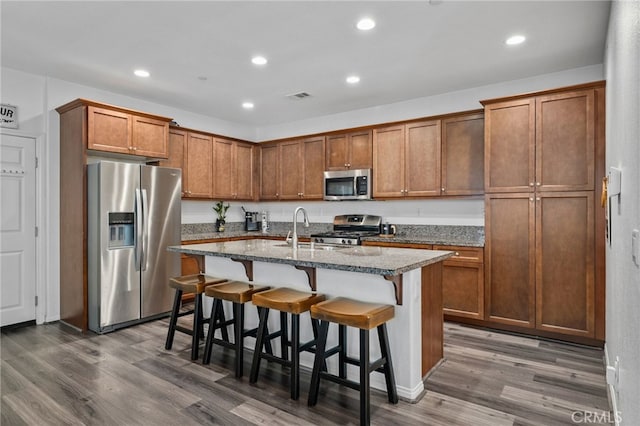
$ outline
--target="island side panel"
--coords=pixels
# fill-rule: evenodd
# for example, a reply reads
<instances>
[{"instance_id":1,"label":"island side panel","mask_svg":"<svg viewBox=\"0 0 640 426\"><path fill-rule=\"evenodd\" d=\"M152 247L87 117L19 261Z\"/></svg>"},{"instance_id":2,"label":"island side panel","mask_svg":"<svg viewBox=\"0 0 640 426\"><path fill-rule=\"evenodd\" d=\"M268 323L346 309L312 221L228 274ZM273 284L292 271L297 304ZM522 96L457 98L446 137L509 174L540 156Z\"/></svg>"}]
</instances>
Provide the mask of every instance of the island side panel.
<instances>
[{"instance_id":1,"label":"island side panel","mask_svg":"<svg viewBox=\"0 0 640 426\"><path fill-rule=\"evenodd\" d=\"M442 262L433 264L422 267L422 315L422 377L426 376L440 361L443 357L443 316L442 283Z\"/></svg>"}]
</instances>

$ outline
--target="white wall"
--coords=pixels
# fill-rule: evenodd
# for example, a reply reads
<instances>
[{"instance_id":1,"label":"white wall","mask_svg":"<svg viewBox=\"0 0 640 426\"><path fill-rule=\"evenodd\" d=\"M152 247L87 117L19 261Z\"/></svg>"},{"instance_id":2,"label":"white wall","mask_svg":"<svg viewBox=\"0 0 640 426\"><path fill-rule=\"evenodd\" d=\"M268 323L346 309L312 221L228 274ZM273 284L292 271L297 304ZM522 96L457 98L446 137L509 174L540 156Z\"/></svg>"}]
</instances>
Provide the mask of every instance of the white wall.
<instances>
[{"instance_id":1,"label":"white wall","mask_svg":"<svg viewBox=\"0 0 640 426\"><path fill-rule=\"evenodd\" d=\"M606 337L606 348L608 363L613 364L617 356L620 361L619 387L613 394L623 425L640 425L640 333L638 329L640 322L640 268L631 259L631 234L633 229L640 229L640 113L640 1L615 1L612 5L609 24L605 62L607 84L606 95L607 109L606 136L607 140L606 157L607 167L613 166L622 169L622 183L620 196L613 199L611 216L612 228L612 242L606 253Z\"/></svg>"},{"instance_id":2,"label":"white wall","mask_svg":"<svg viewBox=\"0 0 640 426\"><path fill-rule=\"evenodd\" d=\"M528 78L505 82L454 92L400 102L305 120L257 128L258 141L263 141L340 129L425 117L436 115L483 108L479 101L496 98L602 80L604 79L603 68L601 64Z\"/></svg>"},{"instance_id":3,"label":"white wall","mask_svg":"<svg viewBox=\"0 0 640 426\"><path fill-rule=\"evenodd\" d=\"M451 225L484 226L484 203L482 197L471 199L445 200L377 201L325 202L320 201L306 202L295 201L279 202L230 202L231 206L227 215L227 221L235 222L244 220L244 214L241 209L241 205L248 211L267 211L269 221L292 221L292 214L297 206L303 206L308 213L310 222L332 223L334 216L342 214L358 214L362 213L380 215L385 220L391 223L435 225ZM215 214L212 210L213 202L200 202L191 201L183 203L183 223L210 223L215 221Z\"/></svg>"}]
</instances>

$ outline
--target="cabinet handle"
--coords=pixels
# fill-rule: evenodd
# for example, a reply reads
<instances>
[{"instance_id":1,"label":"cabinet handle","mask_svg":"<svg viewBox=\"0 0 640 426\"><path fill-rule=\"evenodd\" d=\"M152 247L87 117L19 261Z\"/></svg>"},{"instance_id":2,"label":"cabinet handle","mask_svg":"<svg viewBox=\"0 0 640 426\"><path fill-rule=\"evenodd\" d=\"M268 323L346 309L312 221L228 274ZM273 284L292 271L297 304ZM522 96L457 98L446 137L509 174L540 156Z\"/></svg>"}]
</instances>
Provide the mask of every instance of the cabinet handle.
<instances>
[{"instance_id":1,"label":"cabinet handle","mask_svg":"<svg viewBox=\"0 0 640 426\"><path fill-rule=\"evenodd\" d=\"M541 186L541 182L536 182L536 186Z\"/></svg>"},{"instance_id":2,"label":"cabinet handle","mask_svg":"<svg viewBox=\"0 0 640 426\"><path fill-rule=\"evenodd\" d=\"M529 186L532 187L534 186L534 183L532 182L530 182Z\"/></svg>"},{"instance_id":3,"label":"cabinet handle","mask_svg":"<svg viewBox=\"0 0 640 426\"><path fill-rule=\"evenodd\" d=\"M536 197L536 201L540 201L542 199L540 197Z\"/></svg>"},{"instance_id":4,"label":"cabinet handle","mask_svg":"<svg viewBox=\"0 0 640 426\"><path fill-rule=\"evenodd\" d=\"M441 190L443 192L445 192L446 191L444 187L442 187Z\"/></svg>"},{"instance_id":5,"label":"cabinet handle","mask_svg":"<svg viewBox=\"0 0 640 426\"><path fill-rule=\"evenodd\" d=\"M459 252L455 252L455 256L459 256L460 255Z\"/></svg>"},{"instance_id":6,"label":"cabinet handle","mask_svg":"<svg viewBox=\"0 0 640 426\"><path fill-rule=\"evenodd\" d=\"M534 201L533 197L530 197L529 199L530 201Z\"/></svg>"},{"instance_id":7,"label":"cabinet handle","mask_svg":"<svg viewBox=\"0 0 640 426\"><path fill-rule=\"evenodd\" d=\"M351 164L349 163L345 165L350 168L351 166Z\"/></svg>"}]
</instances>

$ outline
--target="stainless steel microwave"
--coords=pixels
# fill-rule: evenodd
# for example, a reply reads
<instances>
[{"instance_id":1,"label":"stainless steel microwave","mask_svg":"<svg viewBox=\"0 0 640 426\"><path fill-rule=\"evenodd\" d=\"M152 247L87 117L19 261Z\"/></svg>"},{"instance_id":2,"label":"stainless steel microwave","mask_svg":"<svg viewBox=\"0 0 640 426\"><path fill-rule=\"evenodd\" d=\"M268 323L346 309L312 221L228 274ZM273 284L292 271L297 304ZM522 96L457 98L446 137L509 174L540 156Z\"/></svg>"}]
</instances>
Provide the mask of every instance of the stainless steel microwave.
<instances>
[{"instance_id":1,"label":"stainless steel microwave","mask_svg":"<svg viewBox=\"0 0 640 426\"><path fill-rule=\"evenodd\" d=\"M353 169L355 170L333 171L324 171L324 199L333 201L352 200L368 200L372 198L371 177L371 169Z\"/></svg>"}]
</instances>

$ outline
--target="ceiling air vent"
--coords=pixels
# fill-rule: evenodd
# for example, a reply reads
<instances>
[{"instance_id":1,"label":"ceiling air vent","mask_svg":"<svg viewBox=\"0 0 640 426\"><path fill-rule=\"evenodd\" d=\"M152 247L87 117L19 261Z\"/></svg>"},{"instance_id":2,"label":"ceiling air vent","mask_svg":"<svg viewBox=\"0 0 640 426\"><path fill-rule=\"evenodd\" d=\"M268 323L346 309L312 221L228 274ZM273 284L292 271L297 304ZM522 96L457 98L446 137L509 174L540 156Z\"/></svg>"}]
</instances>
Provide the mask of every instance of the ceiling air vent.
<instances>
[{"instance_id":1,"label":"ceiling air vent","mask_svg":"<svg viewBox=\"0 0 640 426\"><path fill-rule=\"evenodd\" d=\"M311 96L309 93L305 92L300 92L296 93L287 95L285 96L291 100L301 100Z\"/></svg>"}]
</instances>

